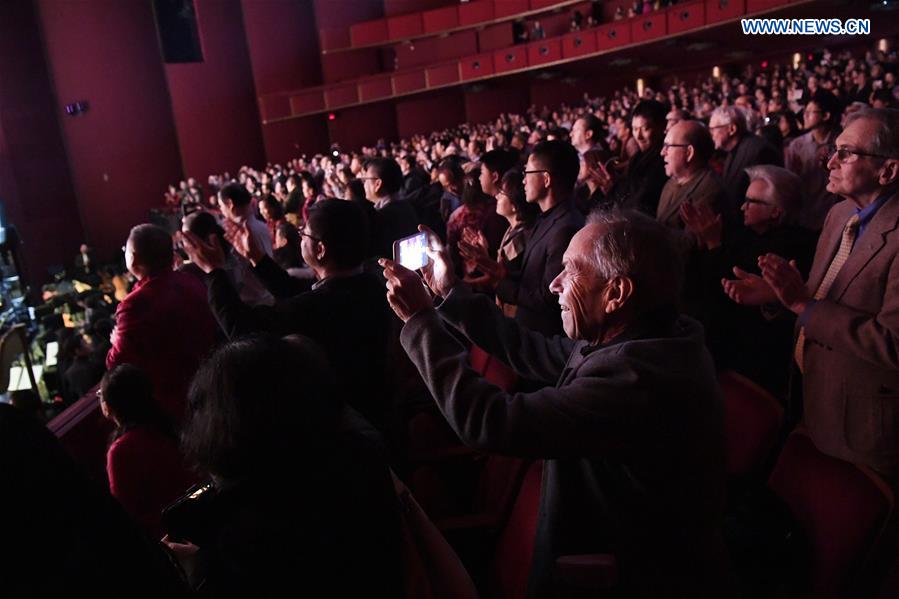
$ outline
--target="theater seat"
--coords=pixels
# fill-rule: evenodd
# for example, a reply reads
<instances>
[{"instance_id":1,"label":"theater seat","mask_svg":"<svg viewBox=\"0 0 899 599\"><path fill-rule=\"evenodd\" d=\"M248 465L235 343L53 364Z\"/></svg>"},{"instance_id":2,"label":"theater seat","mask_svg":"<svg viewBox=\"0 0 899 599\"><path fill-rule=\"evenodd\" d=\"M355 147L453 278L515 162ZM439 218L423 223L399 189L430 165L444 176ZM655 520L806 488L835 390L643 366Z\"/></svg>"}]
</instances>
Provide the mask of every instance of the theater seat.
<instances>
[{"instance_id":1,"label":"theater seat","mask_svg":"<svg viewBox=\"0 0 899 599\"><path fill-rule=\"evenodd\" d=\"M476 599L478 595L474 585L469 575L453 550L417 503L409 489L393 474L394 487L401 510L405 597L409 599Z\"/></svg>"},{"instance_id":2,"label":"theater seat","mask_svg":"<svg viewBox=\"0 0 899 599\"><path fill-rule=\"evenodd\" d=\"M725 399L725 425L726 437L725 441L727 472L730 478L743 478L757 473L762 469L774 449L783 419L783 409L773 395L747 378L732 371L719 373L719 380Z\"/></svg>"},{"instance_id":3,"label":"theater seat","mask_svg":"<svg viewBox=\"0 0 899 599\"><path fill-rule=\"evenodd\" d=\"M491 571L490 596L505 599L520 599L525 597L534 550L541 490L543 461L535 461L528 467L507 521L498 539Z\"/></svg>"},{"instance_id":4,"label":"theater seat","mask_svg":"<svg viewBox=\"0 0 899 599\"><path fill-rule=\"evenodd\" d=\"M797 428L788 438L781 452L768 485L789 507L794 517L806 534L811 550L808 592L815 597L853 596L854 576L858 575L867 558L875 552L882 532L893 511L894 497L887 485L871 470L826 455L818 451L805 431Z\"/></svg>"}]
</instances>

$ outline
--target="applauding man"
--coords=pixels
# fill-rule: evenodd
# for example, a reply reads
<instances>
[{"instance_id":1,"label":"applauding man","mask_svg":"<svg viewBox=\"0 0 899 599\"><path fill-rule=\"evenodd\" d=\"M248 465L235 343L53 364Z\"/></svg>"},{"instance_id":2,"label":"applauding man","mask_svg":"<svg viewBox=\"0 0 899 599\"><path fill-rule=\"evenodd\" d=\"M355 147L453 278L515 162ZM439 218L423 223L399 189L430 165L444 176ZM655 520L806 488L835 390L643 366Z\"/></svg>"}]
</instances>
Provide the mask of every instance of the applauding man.
<instances>
[{"instance_id":1,"label":"applauding man","mask_svg":"<svg viewBox=\"0 0 899 599\"><path fill-rule=\"evenodd\" d=\"M740 304L757 304L778 301L798 316L794 358L803 375L803 420L819 450L845 460L867 465L884 474L894 487L899 479L899 288L899 135L899 112L885 109L867 109L851 115L826 164L830 172L827 190L845 198L828 212L807 283L794 264L772 253L759 257L761 277L738 271L739 280L723 280L725 292Z\"/></svg>"}]
</instances>

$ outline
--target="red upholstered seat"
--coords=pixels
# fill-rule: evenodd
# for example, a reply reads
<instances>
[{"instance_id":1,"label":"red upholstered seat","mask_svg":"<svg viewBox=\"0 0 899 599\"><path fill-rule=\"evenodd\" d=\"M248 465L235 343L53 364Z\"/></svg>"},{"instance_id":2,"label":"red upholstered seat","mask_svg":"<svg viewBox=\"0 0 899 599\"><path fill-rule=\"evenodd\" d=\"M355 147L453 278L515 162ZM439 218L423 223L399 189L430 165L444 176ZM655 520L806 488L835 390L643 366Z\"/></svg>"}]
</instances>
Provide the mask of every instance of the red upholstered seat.
<instances>
[{"instance_id":1,"label":"red upholstered seat","mask_svg":"<svg viewBox=\"0 0 899 599\"><path fill-rule=\"evenodd\" d=\"M536 461L530 465L526 473L509 517L497 543L492 571L491 583L493 596L505 599L519 599L525 596L533 557L542 479L543 461Z\"/></svg>"},{"instance_id":2,"label":"red upholstered seat","mask_svg":"<svg viewBox=\"0 0 899 599\"><path fill-rule=\"evenodd\" d=\"M789 436L769 480L769 486L788 506L808 537L811 550L810 593L816 597L840 596L849 590L853 575L875 548L883 528L892 513L894 500L893 494L883 481L871 470L822 454L814 445L805 430L796 430Z\"/></svg>"},{"instance_id":3,"label":"red upholstered seat","mask_svg":"<svg viewBox=\"0 0 899 599\"><path fill-rule=\"evenodd\" d=\"M774 448L783 418L783 410L774 396L761 387L745 377L729 370L719 375L719 381L725 397L725 419L727 472L730 477L741 477L758 471Z\"/></svg>"}]
</instances>

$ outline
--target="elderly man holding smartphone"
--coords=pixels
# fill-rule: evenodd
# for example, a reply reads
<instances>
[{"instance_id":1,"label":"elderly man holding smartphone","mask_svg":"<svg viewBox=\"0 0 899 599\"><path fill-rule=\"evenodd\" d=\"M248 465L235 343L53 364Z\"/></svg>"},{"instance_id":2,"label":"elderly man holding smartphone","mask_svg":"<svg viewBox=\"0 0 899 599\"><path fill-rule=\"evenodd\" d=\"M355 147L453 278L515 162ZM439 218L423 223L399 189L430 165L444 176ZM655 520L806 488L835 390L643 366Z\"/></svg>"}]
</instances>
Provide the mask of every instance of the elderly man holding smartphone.
<instances>
[{"instance_id":1,"label":"elderly man holding smartphone","mask_svg":"<svg viewBox=\"0 0 899 599\"><path fill-rule=\"evenodd\" d=\"M643 214L598 212L572 239L562 257L562 269L549 286L561 313L565 334L549 338L503 316L490 297L476 294L456 280L447 253L436 237L431 237L430 263L421 270L429 288L444 300L437 310L419 275L389 260L382 260L390 305L405 323L400 340L451 426L465 443L484 451L545 460L535 553L529 580L529 597L553 597L556 559L571 554L612 553L617 556L623 597L726 596L730 582L721 531L724 495L723 402L700 326L674 308L681 282L679 256L665 227ZM467 367L466 349L444 325L451 326L543 387L531 393L505 393Z\"/></svg>"}]
</instances>

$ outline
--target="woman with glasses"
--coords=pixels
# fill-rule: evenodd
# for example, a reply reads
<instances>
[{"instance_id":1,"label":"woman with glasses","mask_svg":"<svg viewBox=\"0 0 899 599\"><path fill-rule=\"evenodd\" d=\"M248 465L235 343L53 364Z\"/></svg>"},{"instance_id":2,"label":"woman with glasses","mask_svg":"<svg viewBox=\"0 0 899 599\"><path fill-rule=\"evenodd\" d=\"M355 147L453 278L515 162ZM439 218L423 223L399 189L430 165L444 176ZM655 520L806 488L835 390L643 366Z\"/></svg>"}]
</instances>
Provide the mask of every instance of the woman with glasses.
<instances>
[{"instance_id":1,"label":"woman with glasses","mask_svg":"<svg viewBox=\"0 0 899 599\"><path fill-rule=\"evenodd\" d=\"M800 272L807 274L810 268L816 241L816 234L796 225L803 199L801 182L798 176L783 168L770 165L758 165L746 169L750 182L741 208L744 227L722 229L722 221L709 210L686 204L682 205L681 216L688 230L700 240L698 258L702 292L696 312L704 317L709 348L715 358L718 369L733 368L780 396L786 392L794 318L783 310L761 311L757 308L745 308L732 303L721 291L721 280L733 278L736 272L758 274L758 257L773 253L795 261Z\"/></svg>"}]
</instances>

